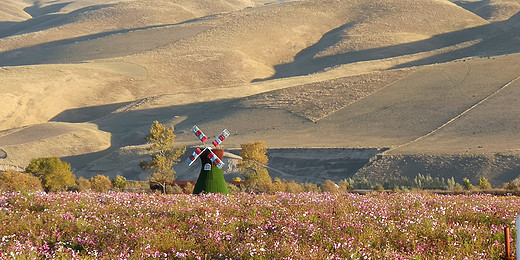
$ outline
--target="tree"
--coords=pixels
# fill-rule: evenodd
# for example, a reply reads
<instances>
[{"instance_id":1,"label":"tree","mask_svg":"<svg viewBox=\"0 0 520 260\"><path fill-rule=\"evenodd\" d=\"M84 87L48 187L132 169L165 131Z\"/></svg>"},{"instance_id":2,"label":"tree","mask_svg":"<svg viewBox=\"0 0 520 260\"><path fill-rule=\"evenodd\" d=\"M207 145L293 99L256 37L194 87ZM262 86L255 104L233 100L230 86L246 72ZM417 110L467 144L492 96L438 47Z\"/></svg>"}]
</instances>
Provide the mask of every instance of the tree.
<instances>
[{"instance_id":1,"label":"tree","mask_svg":"<svg viewBox=\"0 0 520 260\"><path fill-rule=\"evenodd\" d=\"M112 183L110 179L107 177L103 175L95 175L97 176L93 177L90 179L91 185L92 190L102 193L107 191L112 187Z\"/></svg>"},{"instance_id":2,"label":"tree","mask_svg":"<svg viewBox=\"0 0 520 260\"><path fill-rule=\"evenodd\" d=\"M463 186L465 190L472 190L473 188L473 186L468 178L464 178L463 181Z\"/></svg>"},{"instance_id":3,"label":"tree","mask_svg":"<svg viewBox=\"0 0 520 260\"><path fill-rule=\"evenodd\" d=\"M350 178L342 180L338 183L339 189L340 191L345 192L346 192L354 190L354 180Z\"/></svg>"},{"instance_id":4,"label":"tree","mask_svg":"<svg viewBox=\"0 0 520 260\"><path fill-rule=\"evenodd\" d=\"M173 185L168 185L165 190L167 194L182 194L183 192L183 190L179 185L175 184Z\"/></svg>"},{"instance_id":5,"label":"tree","mask_svg":"<svg viewBox=\"0 0 520 260\"><path fill-rule=\"evenodd\" d=\"M83 177L79 177L76 181L77 190L81 192L84 191L91 189L91 182L87 179Z\"/></svg>"},{"instance_id":6,"label":"tree","mask_svg":"<svg viewBox=\"0 0 520 260\"><path fill-rule=\"evenodd\" d=\"M305 191L304 186L294 181L291 181L287 183L287 192L292 193L300 193Z\"/></svg>"},{"instance_id":7,"label":"tree","mask_svg":"<svg viewBox=\"0 0 520 260\"><path fill-rule=\"evenodd\" d=\"M228 188L229 194L235 194L241 191L240 187L237 186L233 184L229 183L228 184Z\"/></svg>"},{"instance_id":8,"label":"tree","mask_svg":"<svg viewBox=\"0 0 520 260\"><path fill-rule=\"evenodd\" d=\"M482 177L479 180L479 184L478 184L480 189L484 190L488 190L492 189L492 186L486 178Z\"/></svg>"},{"instance_id":9,"label":"tree","mask_svg":"<svg viewBox=\"0 0 520 260\"><path fill-rule=\"evenodd\" d=\"M321 191L320 189L316 184L312 183L305 183L303 187L304 187L304 191L307 192L320 193Z\"/></svg>"},{"instance_id":10,"label":"tree","mask_svg":"<svg viewBox=\"0 0 520 260\"><path fill-rule=\"evenodd\" d=\"M321 186L322 192L326 192L330 193L335 194L339 193L339 186L337 185L332 181L327 179Z\"/></svg>"},{"instance_id":11,"label":"tree","mask_svg":"<svg viewBox=\"0 0 520 260\"><path fill-rule=\"evenodd\" d=\"M147 150L151 152L151 157L150 161L141 161L140 164L141 169L150 173L151 177L149 179L150 184L156 184L162 187L163 193L166 193L166 187L168 183L174 181L175 179L173 166L180 161L179 157L185 153L186 149L183 145L175 146L174 143L176 136L174 133L174 127L172 126L168 128L157 121L154 121L149 133L146 137L146 139L150 145Z\"/></svg>"},{"instance_id":12,"label":"tree","mask_svg":"<svg viewBox=\"0 0 520 260\"><path fill-rule=\"evenodd\" d=\"M0 173L0 190L9 191L33 191L44 190L39 179L33 175L21 173L16 171L8 171Z\"/></svg>"},{"instance_id":13,"label":"tree","mask_svg":"<svg viewBox=\"0 0 520 260\"><path fill-rule=\"evenodd\" d=\"M47 157L45 158L41 158L33 159L26 168L26 172L31 174L39 178L46 192L53 192L64 191L69 189L75 186L76 177L71 171L71 167L69 163L63 162L57 157Z\"/></svg>"},{"instance_id":14,"label":"tree","mask_svg":"<svg viewBox=\"0 0 520 260\"><path fill-rule=\"evenodd\" d=\"M384 188L382 184L377 183L374 187L374 191L380 192L384 191Z\"/></svg>"},{"instance_id":15,"label":"tree","mask_svg":"<svg viewBox=\"0 0 520 260\"><path fill-rule=\"evenodd\" d=\"M264 167L268 164L267 149L267 144L263 141L258 141L240 145L243 150L239 153L242 159L237 165L241 172L246 175L246 184L249 189L255 192L270 192L272 187L272 181L266 168Z\"/></svg>"},{"instance_id":16,"label":"tree","mask_svg":"<svg viewBox=\"0 0 520 260\"><path fill-rule=\"evenodd\" d=\"M237 166L241 172L247 175L251 173L257 172L261 169L264 169L268 162L268 158L266 154L267 152L267 144L263 141L259 141L255 142L251 142L246 144L241 144L242 151L239 153L242 158L237 165Z\"/></svg>"},{"instance_id":17,"label":"tree","mask_svg":"<svg viewBox=\"0 0 520 260\"><path fill-rule=\"evenodd\" d=\"M447 190L453 191L453 189L454 191L457 184L455 181L454 177L451 177L451 178L447 180Z\"/></svg>"},{"instance_id":18,"label":"tree","mask_svg":"<svg viewBox=\"0 0 520 260\"><path fill-rule=\"evenodd\" d=\"M248 174L245 181L247 187L253 192L263 192L268 193L272 191L272 181L267 170L263 168Z\"/></svg>"},{"instance_id":19,"label":"tree","mask_svg":"<svg viewBox=\"0 0 520 260\"><path fill-rule=\"evenodd\" d=\"M273 192L287 192L287 183L281 180L280 178L276 177L273 182L272 184L272 188Z\"/></svg>"},{"instance_id":20,"label":"tree","mask_svg":"<svg viewBox=\"0 0 520 260\"><path fill-rule=\"evenodd\" d=\"M364 177L360 178L356 178L354 181L354 185L355 189L364 189L368 190L372 189L372 186L368 180Z\"/></svg>"},{"instance_id":21,"label":"tree","mask_svg":"<svg viewBox=\"0 0 520 260\"><path fill-rule=\"evenodd\" d=\"M112 181L112 186L120 191L122 191L126 188L127 182L126 178L122 177L124 176L117 175Z\"/></svg>"}]
</instances>

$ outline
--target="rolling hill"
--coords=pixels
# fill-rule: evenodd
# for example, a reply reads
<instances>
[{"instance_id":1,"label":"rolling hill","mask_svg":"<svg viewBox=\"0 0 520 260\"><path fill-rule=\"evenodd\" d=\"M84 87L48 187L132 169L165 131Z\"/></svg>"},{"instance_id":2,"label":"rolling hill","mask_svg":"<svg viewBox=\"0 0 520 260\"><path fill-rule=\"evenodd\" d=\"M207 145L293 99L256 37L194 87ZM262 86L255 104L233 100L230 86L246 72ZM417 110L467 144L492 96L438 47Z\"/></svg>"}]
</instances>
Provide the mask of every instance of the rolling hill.
<instances>
[{"instance_id":1,"label":"rolling hill","mask_svg":"<svg viewBox=\"0 0 520 260\"><path fill-rule=\"evenodd\" d=\"M32 157L59 156L72 163L77 174L88 177L101 173L109 176L122 175L130 179L147 178L138 168L138 161L146 158L144 137L154 120L174 125L179 142L189 146L198 145L189 130L196 123L208 134L218 134L225 127L233 133L224 145L232 150L247 142L264 139L274 151L271 175L303 181L322 181L325 177L339 180L357 175L372 177L423 174L438 176L455 175L456 179L488 177L496 184L514 179L520 172L516 163L520 157L518 102L520 83L520 5L519 1L376 0L252 1L239 0L199 1L177 0L130 0L22 1L8 0L0 9L0 156L0 168L25 168ZM351 169L324 156L330 148L344 149L380 151L376 158L371 151ZM312 160L314 165L284 167L293 158L282 151ZM194 179L197 171L178 165L178 179ZM313 171L312 178L293 174L302 170ZM351 161L350 153L342 151L342 157ZM472 167L457 162L468 160ZM495 159L506 155L510 160Z\"/></svg>"}]
</instances>

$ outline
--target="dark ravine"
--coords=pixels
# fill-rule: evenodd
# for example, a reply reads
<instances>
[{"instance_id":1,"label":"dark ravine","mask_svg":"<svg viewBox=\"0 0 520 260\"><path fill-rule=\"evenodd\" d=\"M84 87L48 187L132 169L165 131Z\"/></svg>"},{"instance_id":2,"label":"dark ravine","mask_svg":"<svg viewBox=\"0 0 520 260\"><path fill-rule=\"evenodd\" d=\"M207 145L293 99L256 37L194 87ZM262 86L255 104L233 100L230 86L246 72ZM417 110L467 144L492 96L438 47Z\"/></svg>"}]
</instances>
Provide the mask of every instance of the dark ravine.
<instances>
[{"instance_id":1,"label":"dark ravine","mask_svg":"<svg viewBox=\"0 0 520 260\"><path fill-rule=\"evenodd\" d=\"M419 174L427 176L449 179L453 177L457 183L462 183L463 178L467 178L474 184L478 184L479 179L483 177L489 180L494 187L501 187L503 184L513 180L520 176L520 155L514 154L470 154L448 155L432 155L428 154L418 155L383 155L367 164L356 173L355 177L366 178L372 183L379 183L383 184L386 180L403 176L413 180Z\"/></svg>"},{"instance_id":2,"label":"dark ravine","mask_svg":"<svg viewBox=\"0 0 520 260\"><path fill-rule=\"evenodd\" d=\"M271 177L289 181L296 181L302 183L322 183L328 179L337 182L348 178L352 178L357 171L363 167L378 154L387 149L385 148L285 148L283 149L269 149L267 153L269 160L267 168ZM244 178L237 171L227 173L227 179L232 176ZM230 151L230 153L239 154L240 150Z\"/></svg>"}]
</instances>

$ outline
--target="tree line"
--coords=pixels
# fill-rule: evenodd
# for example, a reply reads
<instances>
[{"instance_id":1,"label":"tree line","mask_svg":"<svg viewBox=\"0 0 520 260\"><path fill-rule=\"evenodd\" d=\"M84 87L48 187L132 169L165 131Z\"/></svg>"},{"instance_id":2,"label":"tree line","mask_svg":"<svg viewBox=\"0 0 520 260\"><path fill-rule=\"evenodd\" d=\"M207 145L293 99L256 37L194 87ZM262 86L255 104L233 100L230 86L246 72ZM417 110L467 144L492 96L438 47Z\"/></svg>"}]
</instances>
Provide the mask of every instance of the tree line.
<instances>
[{"instance_id":1,"label":"tree line","mask_svg":"<svg viewBox=\"0 0 520 260\"><path fill-rule=\"evenodd\" d=\"M54 157L44 157L31 160L24 173L11 170L0 173L0 190L5 191L41 191L50 192L73 191L85 191L90 190L98 192L105 192L111 189L114 190L123 191L127 186L127 179L119 175L112 179L102 175L97 175L89 179L82 177L77 178L72 172L70 164L63 162L60 158Z\"/></svg>"}]
</instances>

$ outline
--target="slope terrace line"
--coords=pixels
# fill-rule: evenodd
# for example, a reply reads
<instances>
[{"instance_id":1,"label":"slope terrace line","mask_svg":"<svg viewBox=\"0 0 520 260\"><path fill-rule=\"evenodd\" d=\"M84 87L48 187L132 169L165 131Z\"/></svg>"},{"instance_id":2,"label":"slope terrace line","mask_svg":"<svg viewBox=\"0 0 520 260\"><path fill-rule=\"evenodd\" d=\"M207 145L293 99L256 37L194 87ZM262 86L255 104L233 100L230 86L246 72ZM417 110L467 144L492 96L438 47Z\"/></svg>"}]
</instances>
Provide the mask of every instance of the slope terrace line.
<instances>
[{"instance_id":1,"label":"slope terrace line","mask_svg":"<svg viewBox=\"0 0 520 260\"><path fill-rule=\"evenodd\" d=\"M494 92L472 106L462 112L442 125L428 133L413 140L409 142L391 148L381 153L381 155L385 155L392 151L403 147L417 142L423 139L432 135L453 122L472 110L481 104L485 102L503 90L508 87L520 78L520 75L515 78L507 83L503 86L498 89Z\"/></svg>"}]
</instances>

